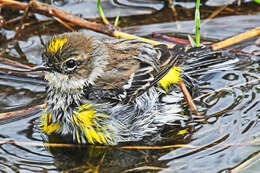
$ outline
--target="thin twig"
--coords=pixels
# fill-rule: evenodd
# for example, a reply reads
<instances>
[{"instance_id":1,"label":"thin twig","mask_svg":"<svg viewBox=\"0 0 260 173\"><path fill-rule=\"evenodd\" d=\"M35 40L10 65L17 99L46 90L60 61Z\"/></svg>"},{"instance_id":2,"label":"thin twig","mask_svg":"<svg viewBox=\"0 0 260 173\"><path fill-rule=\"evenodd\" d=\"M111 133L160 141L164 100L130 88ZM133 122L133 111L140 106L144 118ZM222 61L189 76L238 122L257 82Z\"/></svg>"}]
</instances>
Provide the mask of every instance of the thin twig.
<instances>
[{"instance_id":1,"label":"thin twig","mask_svg":"<svg viewBox=\"0 0 260 173\"><path fill-rule=\"evenodd\" d=\"M218 8L216 8L218 9L214 11L207 19L202 22L201 26L205 25L206 24L211 20L214 18L225 9L228 5L223 5L225 6L222 6Z\"/></svg>"},{"instance_id":2,"label":"thin twig","mask_svg":"<svg viewBox=\"0 0 260 173\"><path fill-rule=\"evenodd\" d=\"M13 44L14 48L19 55L20 57L21 58L25 60L26 60L26 56L22 49L21 48L19 44L19 42L15 41L14 42ZM16 39L16 38L14 35L13 40L17 40Z\"/></svg>"},{"instance_id":3,"label":"thin twig","mask_svg":"<svg viewBox=\"0 0 260 173\"><path fill-rule=\"evenodd\" d=\"M181 29L181 26L178 21L178 13L175 7L173 0L168 0L169 5L169 9L170 8L172 12L174 17L175 17L175 21L176 27L177 29Z\"/></svg>"},{"instance_id":4,"label":"thin twig","mask_svg":"<svg viewBox=\"0 0 260 173\"><path fill-rule=\"evenodd\" d=\"M187 88L186 87L183 79L181 79L179 85L179 86L181 89L184 95L184 97L186 101L186 102L193 113L198 117L202 117L197 108Z\"/></svg>"},{"instance_id":5,"label":"thin twig","mask_svg":"<svg viewBox=\"0 0 260 173\"><path fill-rule=\"evenodd\" d=\"M25 19L28 15L30 9L30 5L29 7L28 5L24 11L24 13L20 21L20 24L16 31L16 33L14 37L13 36L13 40L16 40L22 29Z\"/></svg>"},{"instance_id":6,"label":"thin twig","mask_svg":"<svg viewBox=\"0 0 260 173\"><path fill-rule=\"evenodd\" d=\"M19 21L24 17L22 16L18 16L18 17L11 19L7 21L4 21L0 23L0 27L2 27L8 24L14 23Z\"/></svg>"},{"instance_id":7,"label":"thin twig","mask_svg":"<svg viewBox=\"0 0 260 173\"><path fill-rule=\"evenodd\" d=\"M189 148L193 149L198 147L196 146L184 144L175 144L177 145L173 145L159 146L122 146L119 148L124 149L130 149L141 150L148 149L157 150L166 149L181 148Z\"/></svg>"},{"instance_id":8,"label":"thin twig","mask_svg":"<svg viewBox=\"0 0 260 173\"><path fill-rule=\"evenodd\" d=\"M60 19L56 17L53 17L53 18L64 26L64 27L73 32L74 31L76 30L74 29L68 24Z\"/></svg>"},{"instance_id":9,"label":"thin twig","mask_svg":"<svg viewBox=\"0 0 260 173\"><path fill-rule=\"evenodd\" d=\"M211 46L213 50L219 50L219 49L227 47L243 41L253 37L259 36L260 34L260 27L253 29L240 34L235 36L219 42L217 43L212 44Z\"/></svg>"},{"instance_id":10,"label":"thin twig","mask_svg":"<svg viewBox=\"0 0 260 173\"><path fill-rule=\"evenodd\" d=\"M152 33L152 37L154 38L158 38L168 41L175 43L181 44L185 44L186 45L191 43L188 41L189 40L173 37L168 37L170 36L154 33Z\"/></svg>"},{"instance_id":11,"label":"thin twig","mask_svg":"<svg viewBox=\"0 0 260 173\"><path fill-rule=\"evenodd\" d=\"M173 0L168 0L169 5L175 17L177 18L178 14L174 5Z\"/></svg>"},{"instance_id":12,"label":"thin twig","mask_svg":"<svg viewBox=\"0 0 260 173\"><path fill-rule=\"evenodd\" d=\"M126 170L121 173L139 172L143 172L146 171L144 172L150 171L148 172L153 171L160 171L166 168L157 167L153 166L141 166L143 167L139 167Z\"/></svg>"},{"instance_id":13,"label":"thin twig","mask_svg":"<svg viewBox=\"0 0 260 173\"><path fill-rule=\"evenodd\" d=\"M144 38L133 35L119 31L115 30L112 35L115 37L119 38L132 39L140 40L151 44L153 45L164 44L168 46L169 48L173 48L175 46L172 44L164 43L157 41Z\"/></svg>"}]
</instances>

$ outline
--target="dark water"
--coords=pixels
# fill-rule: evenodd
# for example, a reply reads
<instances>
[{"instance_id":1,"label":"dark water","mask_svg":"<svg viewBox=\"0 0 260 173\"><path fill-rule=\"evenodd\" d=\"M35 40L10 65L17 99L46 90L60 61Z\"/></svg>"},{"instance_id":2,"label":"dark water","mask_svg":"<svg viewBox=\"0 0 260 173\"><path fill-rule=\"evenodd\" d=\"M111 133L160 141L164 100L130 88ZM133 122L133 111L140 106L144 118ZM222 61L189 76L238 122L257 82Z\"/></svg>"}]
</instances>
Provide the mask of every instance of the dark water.
<instances>
[{"instance_id":1,"label":"dark water","mask_svg":"<svg viewBox=\"0 0 260 173\"><path fill-rule=\"evenodd\" d=\"M260 70L259 66L260 58L257 54L260 49L255 42L255 38L240 44L234 48L250 53L256 52L251 58L252 63L238 69L234 67L220 71L197 77L198 88L193 90L193 97L200 112L205 115L205 119L198 119L189 111L180 92L174 93L164 100L171 102L172 108L189 119L175 128L165 132L168 137L160 146L167 146L178 144L187 144L182 147L176 148L171 147L163 149L146 149L140 150L115 147L85 146L81 148L73 147L58 147L44 146L45 137L34 127L41 113L15 119L1 121L0 130L0 172L59 172L63 170L69 172L134 172L134 167L136 172L178 172L182 173L197 172L227 172L232 169L239 172L260 172L259 154L260 150L260 87L259 76ZM192 33L194 27L192 17L188 13L193 7L191 2L179 2L177 8L185 8L186 21L173 22L171 18L166 22L160 23L160 15L164 13L167 17L169 12L161 1L150 1L146 3L135 1L104 1L104 9L111 17L115 16L113 9L116 5L117 10L126 11L122 15L122 26L127 18L131 21L130 15L136 14L145 18L150 18L151 22L143 21L142 25L122 29L137 35L149 35L153 32L162 33L168 33L181 36ZM9 74L0 71L0 113L24 109L44 102L45 94L45 84L33 76L29 78ZM248 1L240 7L231 5L230 9L237 10L238 15L224 14L220 17L212 20L202 26L202 36L208 40L220 40L256 27L260 25L259 5ZM41 46L39 36L26 35L18 43L25 57L19 52L17 46L9 42L1 42L1 49L7 48L5 53L0 56L5 57L24 63L41 64L40 56ZM14 32L12 28L3 28L1 33L7 40L13 38ZM70 9L67 1L51 1L58 6ZM243 168L233 169L240 165L249 162L253 164ZM99 34L83 30L98 37L104 37ZM79 6L71 6L73 12ZM49 35L43 35L43 40L47 39ZM185 134L177 134L181 129ZM96 17L93 12L89 17ZM89 1L93 6L93 10L95 2ZM217 6L208 8L217 9ZM81 8L78 13L85 10ZM88 17L87 13L82 16ZM51 143L53 139L49 139Z\"/></svg>"}]
</instances>

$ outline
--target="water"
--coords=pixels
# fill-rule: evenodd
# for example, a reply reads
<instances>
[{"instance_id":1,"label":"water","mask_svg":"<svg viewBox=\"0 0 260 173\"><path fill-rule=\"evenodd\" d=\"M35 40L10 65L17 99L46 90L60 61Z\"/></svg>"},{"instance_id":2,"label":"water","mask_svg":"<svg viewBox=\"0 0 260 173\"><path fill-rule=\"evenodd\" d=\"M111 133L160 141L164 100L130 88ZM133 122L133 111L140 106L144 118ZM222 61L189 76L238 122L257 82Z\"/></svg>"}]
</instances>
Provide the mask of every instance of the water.
<instances>
[{"instance_id":1,"label":"water","mask_svg":"<svg viewBox=\"0 0 260 173\"><path fill-rule=\"evenodd\" d=\"M198 88L193 90L193 97L198 108L205 118L200 119L193 116L184 103L183 95L179 92L173 93L177 100L172 97L165 100L181 107L180 113L189 118L184 123L179 122L172 128L163 132L168 138L155 146L168 146L167 148L139 149L124 149L119 146L114 147L96 146L91 145L79 148L75 146L49 146L44 135L35 128L38 119L41 113L37 113L20 118L1 121L0 130L0 172L59 172L63 170L69 172L131 172L135 171L148 172L204 172L225 172L255 159L254 166L238 169L242 172L258 172L260 168L257 161L259 157L260 113L259 56L251 56L252 63L238 69L234 67L230 69L196 77L198 84ZM45 84L40 80L23 76L14 76L1 71L0 76L0 112L6 112L20 110L44 103L45 95ZM249 15L232 16L217 18L212 20L202 28L202 35L209 39L223 39L260 25L259 12ZM22 57L11 43L7 42L7 51L2 56L24 63L40 64L41 43L38 36L29 36L18 42L26 58ZM176 34L191 33L193 26L191 19L175 24L170 21L166 23L158 23L158 18L156 24L152 22L135 27L124 28L123 30L140 35L149 35L153 32L167 33L172 31ZM252 39L244 43L235 47L249 53L260 50ZM3 35L10 39L14 34L13 29L1 29ZM149 4L145 8L161 9L161 4L156 1L154 5ZM49 143L57 142L57 138L49 138ZM182 147L174 148L174 144L187 144ZM259 5L255 4L255 9L259 9ZM44 41L49 36L43 36ZM120 1L116 1L111 6L116 4ZM59 2L59 6L65 5ZM243 4L241 9L247 5ZM6 44L1 44L2 48ZM91 34L97 34L87 31ZM120 2L127 3L127 1Z\"/></svg>"}]
</instances>

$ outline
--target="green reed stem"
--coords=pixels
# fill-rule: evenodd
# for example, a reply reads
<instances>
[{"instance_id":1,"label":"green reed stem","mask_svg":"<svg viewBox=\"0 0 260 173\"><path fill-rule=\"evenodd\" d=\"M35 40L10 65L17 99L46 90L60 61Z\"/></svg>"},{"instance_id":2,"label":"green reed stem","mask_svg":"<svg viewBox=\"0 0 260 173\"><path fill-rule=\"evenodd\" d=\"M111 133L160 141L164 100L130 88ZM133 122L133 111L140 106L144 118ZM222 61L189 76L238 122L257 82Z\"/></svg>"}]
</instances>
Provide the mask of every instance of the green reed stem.
<instances>
[{"instance_id":1,"label":"green reed stem","mask_svg":"<svg viewBox=\"0 0 260 173\"><path fill-rule=\"evenodd\" d=\"M199 47L200 45L200 10L199 12L200 4L200 0L197 0L196 2L195 17L196 36L196 46Z\"/></svg>"}]
</instances>

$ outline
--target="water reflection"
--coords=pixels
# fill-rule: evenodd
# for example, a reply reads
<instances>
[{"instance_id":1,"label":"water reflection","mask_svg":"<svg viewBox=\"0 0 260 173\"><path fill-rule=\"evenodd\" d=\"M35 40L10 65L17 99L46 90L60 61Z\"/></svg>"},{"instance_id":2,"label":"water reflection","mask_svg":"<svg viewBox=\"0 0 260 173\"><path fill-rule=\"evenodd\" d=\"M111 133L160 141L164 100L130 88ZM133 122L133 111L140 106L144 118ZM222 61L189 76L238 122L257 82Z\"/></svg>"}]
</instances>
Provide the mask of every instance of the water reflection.
<instances>
[{"instance_id":1,"label":"water reflection","mask_svg":"<svg viewBox=\"0 0 260 173\"><path fill-rule=\"evenodd\" d=\"M38 146L33 144L41 141L41 137L39 133L35 133L34 128L33 129L35 119L40 115L35 115L30 117L22 119L21 120L5 124L0 126L1 131L1 135L0 140L1 140L0 151L0 160L1 170L7 172L19 172L23 171L36 172L43 172L47 170L57 169L53 166L51 166L53 159L51 155L47 152L43 146ZM14 141L16 143L9 144L10 141Z\"/></svg>"},{"instance_id":2,"label":"water reflection","mask_svg":"<svg viewBox=\"0 0 260 173\"><path fill-rule=\"evenodd\" d=\"M192 135L192 140L189 144L198 147L195 149L180 148L168 153L160 158L159 160L164 160L168 162L167 164L169 168L161 172L169 172L178 170L178 172L207 172L210 170L214 172L218 172L225 169L234 167L255 152L259 152L259 147L254 146L258 144L254 142L255 138L259 138L259 118L256 112L259 112L259 92L256 94L256 88L259 84L259 80L251 84L231 89L225 89L221 92L212 94L200 100L203 106L207 105L207 123L202 125L204 126ZM222 88L232 85L256 79L246 75L244 70L240 71L226 72L222 72L221 75L218 75L213 79L207 81L207 85L203 86L207 90L208 85L215 89L219 86L214 84L218 79L222 79ZM234 76L237 78L235 83L233 82Z\"/></svg>"}]
</instances>

